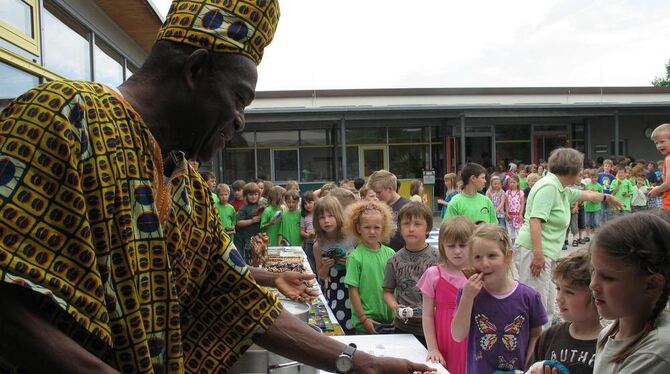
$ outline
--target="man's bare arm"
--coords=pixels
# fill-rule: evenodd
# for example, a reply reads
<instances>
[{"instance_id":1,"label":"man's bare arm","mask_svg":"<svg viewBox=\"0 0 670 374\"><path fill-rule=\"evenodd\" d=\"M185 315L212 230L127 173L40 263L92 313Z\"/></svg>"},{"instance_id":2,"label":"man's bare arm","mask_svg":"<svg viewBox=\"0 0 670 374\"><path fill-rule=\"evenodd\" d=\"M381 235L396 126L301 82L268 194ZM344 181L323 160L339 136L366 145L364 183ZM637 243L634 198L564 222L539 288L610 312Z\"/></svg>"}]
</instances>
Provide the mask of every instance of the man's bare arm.
<instances>
[{"instance_id":1,"label":"man's bare arm","mask_svg":"<svg viewBox=\"0 0 670 374\"><path fill-rule=\"evenodd\" d=\"M333 339L318 333L302 321L283 310L272 327L263 335L256 339L256 343L270 351L313 367L335 372L335 359L344 351L345 345ZM415 364L403 359L387 357L381 358L370 355L358 349L353 356L353 368L350 373L406 374L415 371L429 371L428 367L421 364Z\"/></svg>"}]
</instances>

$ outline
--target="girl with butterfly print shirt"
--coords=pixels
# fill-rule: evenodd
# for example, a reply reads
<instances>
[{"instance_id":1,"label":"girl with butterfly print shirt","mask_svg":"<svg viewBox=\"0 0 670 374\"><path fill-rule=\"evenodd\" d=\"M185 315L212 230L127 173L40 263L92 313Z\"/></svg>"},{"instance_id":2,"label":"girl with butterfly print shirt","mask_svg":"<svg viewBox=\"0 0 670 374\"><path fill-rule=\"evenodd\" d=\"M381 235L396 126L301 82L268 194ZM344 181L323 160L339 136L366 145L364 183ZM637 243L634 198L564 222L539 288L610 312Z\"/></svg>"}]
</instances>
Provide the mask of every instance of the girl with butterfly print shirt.
<instances>
[{"instance_id":1,"label":"girl with butterfly print shirt","mask_svg":"<svg viewBox=\"0 0 670 374\"><path fill-rule=\"evenodd\" d=\"M497 225L483 224L476 228L469 242L469 259L477 274L471 276L458 294L458 307L451 326L452 335L455 341L462 341L468 338L467 373L492 373L497 370L524 370L526 361L533 350L536 342L542 331L542 326L548 322L547 315L538 292L512 278L511 271L513 264L513 253L508 235L505 229Z\"/></svg>"}]
</instances>

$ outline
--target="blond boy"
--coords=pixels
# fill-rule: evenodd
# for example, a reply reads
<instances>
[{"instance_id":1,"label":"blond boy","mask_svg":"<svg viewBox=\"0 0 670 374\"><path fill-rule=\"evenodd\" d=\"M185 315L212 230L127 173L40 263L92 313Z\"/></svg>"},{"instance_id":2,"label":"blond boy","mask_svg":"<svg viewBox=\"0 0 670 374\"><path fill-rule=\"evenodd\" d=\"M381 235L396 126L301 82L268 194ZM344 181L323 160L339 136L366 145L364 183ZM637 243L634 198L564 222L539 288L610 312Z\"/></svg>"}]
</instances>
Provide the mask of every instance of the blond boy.
<instances>
[{"instance_id":1,"label":"blond boy","mask_svg":"<svg viewBox=\"0 0 670 374\"><path fill-rule=\"evenodd\" d=\"M655 187L649 192L649 196L654 197L662 195L662 209L666 211L670 211L670 181L667 175L667 172L670 167L670 123L664 123L657 127L652 133L651 138L655 145L657 150L663 155L664 159L662 166L662 183Z\"/></svg>"},{"instance_id":2,"label":"blond boy","mask_svg":"<svg viewBox=\"0 0 670 374\"><path fill-rule=\"evenodd\" d=\"M374 191L378 199L386 203L392 210L394 215L393 220L396 221L398 212L409 201L397 193L397 177L391 172L382 169L374 172L369 178L368 185L372 191ZM393 248L396 252L405 246L405 242L398 230L389 243L389 247Z\"/></svg>"}]
</instances>

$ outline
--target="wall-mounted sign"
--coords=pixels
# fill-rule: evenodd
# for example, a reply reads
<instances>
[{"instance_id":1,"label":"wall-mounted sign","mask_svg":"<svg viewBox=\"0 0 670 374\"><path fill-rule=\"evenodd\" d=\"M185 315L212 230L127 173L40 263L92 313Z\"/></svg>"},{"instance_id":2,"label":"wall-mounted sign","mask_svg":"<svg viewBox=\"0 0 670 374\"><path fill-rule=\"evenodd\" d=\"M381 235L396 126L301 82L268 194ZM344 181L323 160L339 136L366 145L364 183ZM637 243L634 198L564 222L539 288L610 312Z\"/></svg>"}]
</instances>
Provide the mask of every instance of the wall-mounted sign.
<instances>
[{"instance_id":1,"label":"wall-mounted sign","mask_svg":"<svg viewBox=\"0 0 670 374\"><path fill-rule=\"evenodd\" d=\"M433 170L423 170L423 183L426 184L435 184L435 171Z\"/></svg>"},{"instance_id":2,"label":"wall-mounted sign","mask_svg":"<svg viewBox=\"0 0 670 374\"><path fill-rule=\"evenodd\" d=\"M595 153L600 154L608 154L609 152L609 146L606 144L595 144Z\"/></svg>"}]
</instances>

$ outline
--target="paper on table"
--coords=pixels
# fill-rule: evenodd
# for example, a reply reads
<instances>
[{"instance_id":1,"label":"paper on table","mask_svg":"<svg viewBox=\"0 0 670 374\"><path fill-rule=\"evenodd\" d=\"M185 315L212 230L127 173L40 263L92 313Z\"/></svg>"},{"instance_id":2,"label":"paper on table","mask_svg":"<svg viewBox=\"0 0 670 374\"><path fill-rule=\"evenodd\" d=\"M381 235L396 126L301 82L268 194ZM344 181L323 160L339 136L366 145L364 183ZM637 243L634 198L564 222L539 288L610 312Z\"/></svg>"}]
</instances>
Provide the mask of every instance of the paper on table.
<instances>
[{"instance_id":1,"label":"paper on table","mask_svg":"<svg viewBox=\"0 0 670 374\"><path fill-rule=\"evenodd\" d=\"M392 334L390 335L356 335L338 336L330 337L346 344L353 343L357 345L357 349L376 356L404 358L417 363L423 363L437 371L439 373L450 374L440 363L426 362L427 351L423 345L411 334Z\"/></svg>"}]
</instances>

